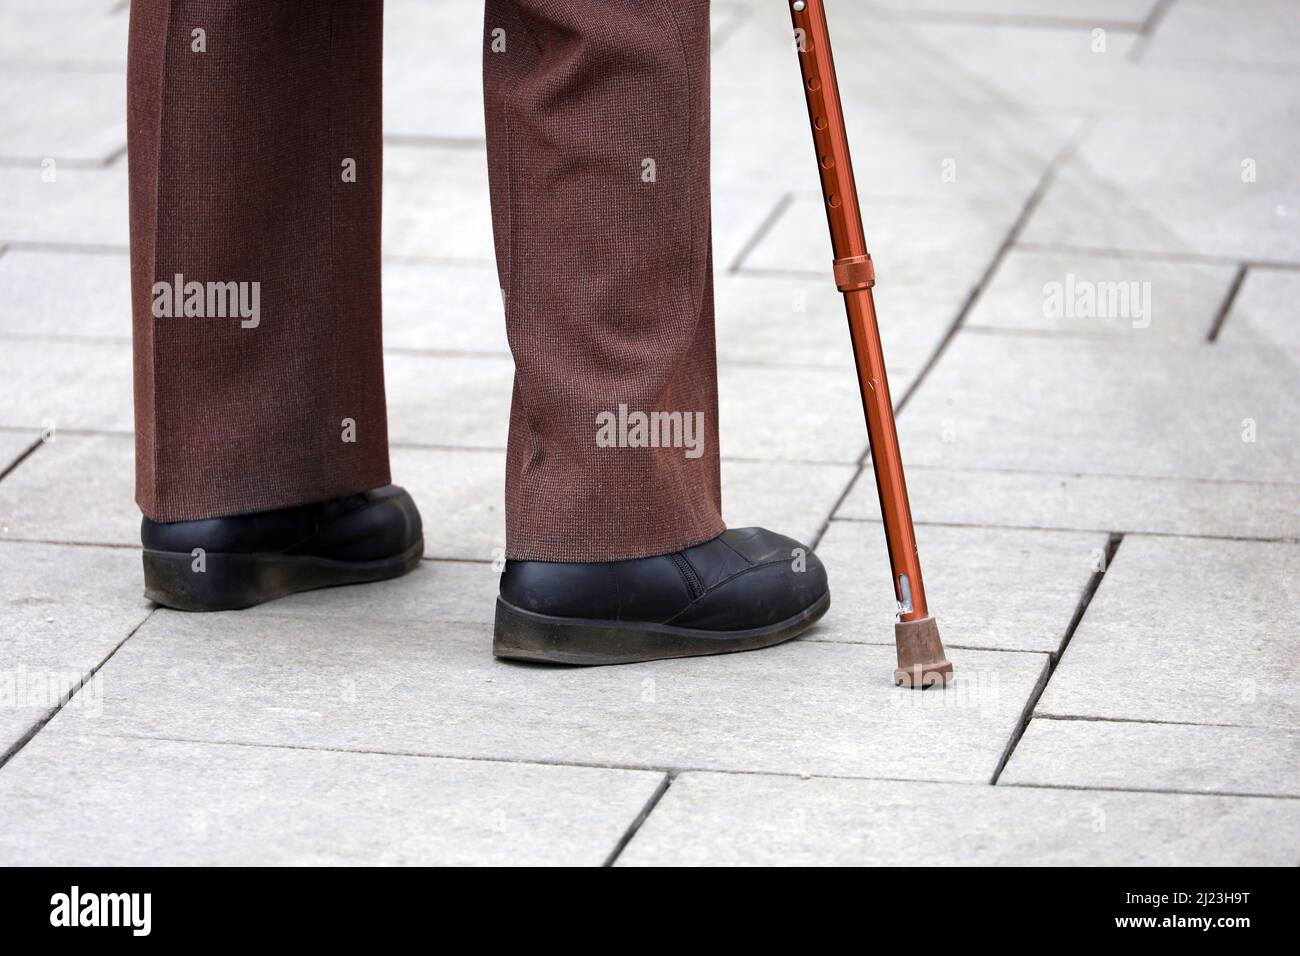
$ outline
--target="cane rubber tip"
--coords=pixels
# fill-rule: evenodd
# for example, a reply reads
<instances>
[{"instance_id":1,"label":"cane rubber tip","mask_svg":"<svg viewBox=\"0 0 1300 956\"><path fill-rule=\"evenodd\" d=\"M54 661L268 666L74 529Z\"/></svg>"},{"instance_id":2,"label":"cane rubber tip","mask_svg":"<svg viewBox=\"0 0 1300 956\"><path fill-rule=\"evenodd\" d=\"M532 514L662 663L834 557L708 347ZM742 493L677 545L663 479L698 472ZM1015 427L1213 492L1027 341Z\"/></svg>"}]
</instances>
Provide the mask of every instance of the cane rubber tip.
<instances>
[{"instance_id":1,"label":"cane rubber tip","mask_svg":"<svg viewBox=\"0 0 1300 956\"><path fill-rule=\"evenodd\" d=\"M894 673L895 685L918 689L946 685L953 677L953 667L946 657L934 617L926 617L919 620L895 623L895 631L898 666Z\"/></svg>"}]
</instances>

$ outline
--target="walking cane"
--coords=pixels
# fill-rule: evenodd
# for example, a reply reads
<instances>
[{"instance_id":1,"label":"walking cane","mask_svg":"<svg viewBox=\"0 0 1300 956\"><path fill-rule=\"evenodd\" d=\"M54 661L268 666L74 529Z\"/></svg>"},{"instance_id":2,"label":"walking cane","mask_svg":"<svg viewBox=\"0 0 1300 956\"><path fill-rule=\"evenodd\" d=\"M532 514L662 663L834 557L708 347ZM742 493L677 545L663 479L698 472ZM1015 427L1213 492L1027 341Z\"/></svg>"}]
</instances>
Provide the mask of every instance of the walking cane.
<instances>
[{"instance_id":1,"label":"walking cane","mask_svg":"<svg viewBox=\"0 0 1300 956\"><path fill-rule=\"evenodd\" d=\"M866 245L830 44L823 0L794 0L790 3L795 37L833 248L835 283L844 296L898 607L895 634L898 666L894 673L895 685L917 688L948 683L953 669L944 652L936 622L928 612L872 292L875 281L874 268Z\"/></svg>"}]
</instances>

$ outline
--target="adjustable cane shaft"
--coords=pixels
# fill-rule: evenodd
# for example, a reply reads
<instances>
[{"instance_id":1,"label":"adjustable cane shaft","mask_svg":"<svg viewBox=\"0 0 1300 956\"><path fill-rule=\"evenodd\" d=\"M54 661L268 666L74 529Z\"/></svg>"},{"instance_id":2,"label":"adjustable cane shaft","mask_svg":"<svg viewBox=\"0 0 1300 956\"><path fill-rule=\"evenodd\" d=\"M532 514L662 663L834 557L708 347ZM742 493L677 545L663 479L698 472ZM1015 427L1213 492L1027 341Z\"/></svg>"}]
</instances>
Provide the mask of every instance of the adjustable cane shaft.
<instances>
[{"instance_id":1,"label":"adjustable cane shaft","mask_svg":"<svg viewBox=\"0 0 1300 956\"><path fill-rule=\"evenodd\" d=\"M792 0L790 7L833 250L835 283L844 296L899 613L896 635L899 652L899 669L895 674L896 682L917 686L946 681L952 670L944 655L926 600L873 297L874 268L867 248L822 0Z\"/></svg>"}]
</instances>

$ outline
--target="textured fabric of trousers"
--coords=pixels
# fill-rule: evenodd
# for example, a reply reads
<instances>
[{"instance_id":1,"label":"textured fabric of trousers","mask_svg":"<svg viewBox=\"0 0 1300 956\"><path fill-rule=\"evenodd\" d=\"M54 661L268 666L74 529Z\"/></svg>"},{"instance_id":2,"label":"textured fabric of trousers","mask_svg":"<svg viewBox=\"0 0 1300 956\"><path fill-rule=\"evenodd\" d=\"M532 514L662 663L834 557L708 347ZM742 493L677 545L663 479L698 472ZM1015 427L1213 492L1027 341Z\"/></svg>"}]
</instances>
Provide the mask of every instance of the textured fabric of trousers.
<instances>
[{"instance_id":1,"label":"textured fabric of trousers","mask_svg":"<svg viewBox=\"0 0 1300 956\"><path fill-rule=\"evenodd\" d=\"M389 481L380 320L381 57L382 6L359 0L136 0L132 7L128 97L137 445L137 499L145 515L167 521L265 510L364 490ZM721 531L709 210L708 3L647 0L486 0L484 39L485 107L492 214L508 335L516 366L506 473L507 555L516 559L599 561L662 553L707 540ZM222 289L249 291L259 310L222 308Z\"/></svg>"}]
</instances>

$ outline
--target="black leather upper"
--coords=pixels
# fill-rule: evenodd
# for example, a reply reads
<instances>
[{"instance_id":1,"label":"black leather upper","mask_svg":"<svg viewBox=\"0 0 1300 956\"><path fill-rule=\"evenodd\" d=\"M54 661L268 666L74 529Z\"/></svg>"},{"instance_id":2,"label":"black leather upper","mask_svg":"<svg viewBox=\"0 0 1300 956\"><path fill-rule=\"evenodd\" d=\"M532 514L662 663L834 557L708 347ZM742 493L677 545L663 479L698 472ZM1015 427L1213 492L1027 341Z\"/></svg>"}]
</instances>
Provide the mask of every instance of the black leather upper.
<instances>
[{"instance_id":1,"label":"black leather upper","mask_svg":"<svg viewBox=\"0 0 1300 956\"><path fill-rule=\"evenodd\" d=\"M797 541L761 528L730 529L705 543L675 553L623 561L591 563L508 561L501 579L501 596L507 603L524 610L558 617L647 622L720 631L754 629L786 620L816 603L828 590L826 571L818 557Z\"/></svg>"},{"instance_id":2,"label":"black leather upper","mask_svg":"<svg viewBox=\"0 0 1300 956\"><path fill-rule=\"evenodd\" d=\"M141 527L142 544L149 551L190 552L197 547L213 553L309 555L344 561L374 561L406 552L422 539L422 523L417 507L408 493L398 486L390 485L370 491L306 505L248 514L200 520L162 523L143 517Z\"/></svg>"}]
</instances>

